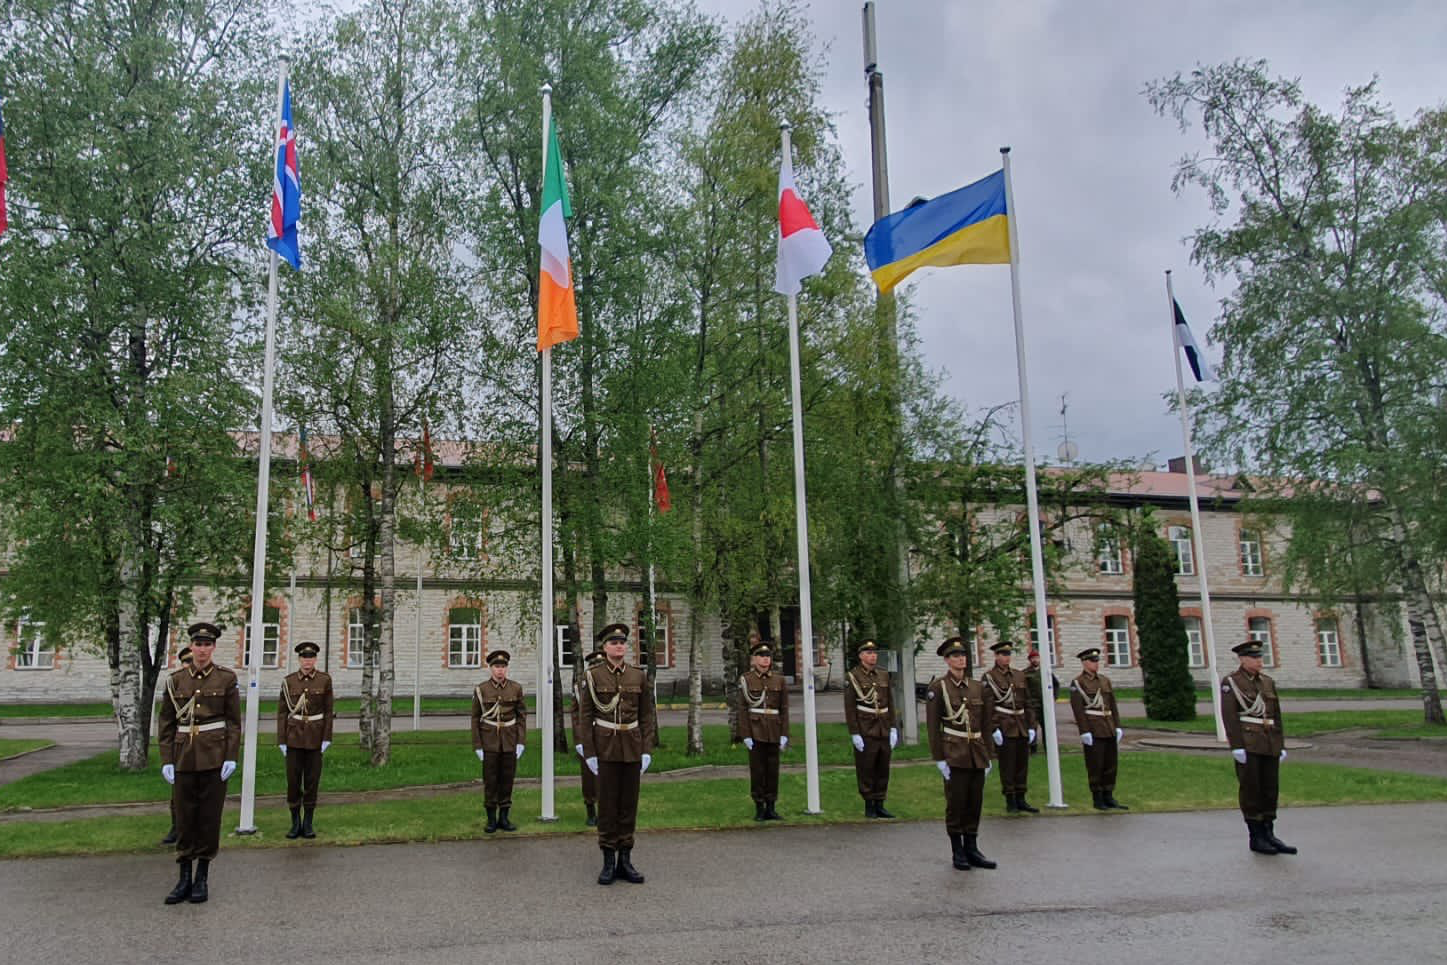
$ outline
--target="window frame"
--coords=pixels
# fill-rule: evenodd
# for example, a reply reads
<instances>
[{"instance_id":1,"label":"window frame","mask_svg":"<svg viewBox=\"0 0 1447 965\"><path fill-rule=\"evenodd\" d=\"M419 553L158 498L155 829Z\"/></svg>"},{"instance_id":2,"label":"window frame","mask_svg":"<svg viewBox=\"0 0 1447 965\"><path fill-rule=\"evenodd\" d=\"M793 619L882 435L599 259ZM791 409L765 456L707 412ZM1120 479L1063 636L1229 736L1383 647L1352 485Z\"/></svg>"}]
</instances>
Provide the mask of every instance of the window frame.
<instances>
[{"instance_id":1,"label":"window frame","mask_svg":"<svg viewBox=\"0 0 1447 965\"><path fill-rule=\"evenodd\" d=\"M1120 537L1113 531L1107 531L1109 527L1101 527L1097 530L1096 551L1096 570L1098 575L1105 576L1125 575L1124 560Z\"/></svg>"},{"instance_id":2,"label":"window frame","mask_svg":"<svg viewBox=\"0 0 1447 965\"><path fill-rule=\"evenodd\" d=\"M1246 621L1247 625L1247 638L1264 644L1263 669L1275 669L1278 665L1278 658L1274 636L1274 622L1270 616L1257 614L1248 616ZM1263 638L1260 630L1255 626L1258 622L1263 623L1265 627Z\"/></svg>"},{"instance_id":3,"label":"window frame","mask_svg":"<svg viewBox=\"0 0 1447 965\"><path fill-rule=\"evenodd\" d=\"M671 621L671 611L661 606L656 606L654 612L655 632L662 635L661 640L656 641L654 651L660 658L655 669L670 669L674 667L674 657ZM637 665L647 669L648 652L644 645L644 635L647 627L642 619L642 608L640 607L637 616L637 625L633 639L635 656Z\"/></svg>"},{"instance_id":4,"label":"window frame","mask_svg":"<svg viewBox=\"0 0 1447 965\"><path fill-rule=\"evenodd\" d=\"M448 634L447 665L448 669L474 669L481 668L483 664L483 613L480 607L453 606L448 609ZM461 622L454 618L454 614L465 611L470 611L476 614L476 622ZM475 641L469 640L468 630L476 630ZM475 648L475 659L472 652Z\"/></svg>"},{"instance_id":5,"label":"window frame","mask_svg":"<svg viewBox=\"0 0 1447 965\"><path fill-rule=\"evenodd\" d=\"M362 615L364 608L360 603L353 606L349 606L347 612L347 637L346 648L343 658L345 668L362 667L365 663L365 649L366 627L365 621Z\"/></svg>"},{"instance_id":6,"label":"window frame","mask_svg":"<svg viewBox=\"0 0 1447 965\"><path fill-rule=\"evenodd\" d=\"M14 666L16 670L31 671L55 670L56 648L50 643L44 631L47 624L43 621L35 621L22 616L15 623L16 640ZM27 629L31 635L31 643L27 647L26 636Z\"/></svg>"},{"instance_id":7,"label":"window frame","mask_svg":"<svg viewBox=\"0 0 1447 965\"><path fill-rule=\"evenodd\" d=\"M1102 628L1103 636L1103 648L1106 666L1115 669L1123 669L1132 667L1134 657L1131 638L1131 620L1128 615L1116 613L1104 615ZM1115 648L1118 643L1124 646L1125 662L1117 662ZM1112 621L1122 621L1123 625L1118 627L1112 625ZM1117 632L1123 634L1118 640L1112 636Z\"/></svg>"},{"instance_id":8,"label":"window frame","mask_svg":"<svg viewBox=\"0 0 1447 965\"><path fill-rule=\"evenodd\" d=\"M278 669L281 646L282 607L264 604L262 610L263 648L261 669ZM248 608L242 623L241 654L242 658L239 662L242 669L249 669L250 645L250 608ZM268 611L274 611L277 619L273 622L267 620Z\"/></svg>"},{"instance_id":9,"label":"window frame","mask_svg":"<svg viewBox=\"0 0 1447 965\"><path fill-rule=\"evenodd\" d=\"M1193 669L1201 669L1209 666L1205 645L1204 625L1201 617L1195 614L1182 614L1182 620L1187 639L1188 668ZM1194 640L1190 625L1193 621L1195 625Z\"/></svg>"},{"instance_id":10,"label":"window frame","mask_svg":"<svg viewBox=\"0 0 1447 965\"><path fill-rule=\"evenodd\" d=\"M1249 577L1264 577L1264 554L1263 545L1258 532L1250 529L1239 529L1238 534L1238 564L1241 575ZM1255 549L1248 551L1248 546ZM1249 556L1254 552L1254 557Z\"/></svg>"},{"instance_id":11,"label":"window frame","mask_svg":"<svg viewBox=\"0 0 1447 965\"><path fill-rule=\"evenodd\" d=\"M1336 616L1324 615L1314 619L1314 633L1318 665L1324 668L1339 669L1345 665L1341 643L1340 622ZM1332 659L1328 660L1328 646L1323 637L1323 624L1330 624L1331 643Z\"/></svg>"},{"instance_id":12,"label":"window frame","mask_svg":"<svg viewBox=\"0 0 1447 965\"><path fill-rule=\"evenodd\" d=\"M1196 569L1194 563L1194 532L1190 525L1178 524L1170 524L1167 528L1167 539L1173 546L1175 558L1174 570L1176 576L1196 576ZM1176 535L1178 530L1186 535L1182 538Z\"/></svg>"}]
</instances>

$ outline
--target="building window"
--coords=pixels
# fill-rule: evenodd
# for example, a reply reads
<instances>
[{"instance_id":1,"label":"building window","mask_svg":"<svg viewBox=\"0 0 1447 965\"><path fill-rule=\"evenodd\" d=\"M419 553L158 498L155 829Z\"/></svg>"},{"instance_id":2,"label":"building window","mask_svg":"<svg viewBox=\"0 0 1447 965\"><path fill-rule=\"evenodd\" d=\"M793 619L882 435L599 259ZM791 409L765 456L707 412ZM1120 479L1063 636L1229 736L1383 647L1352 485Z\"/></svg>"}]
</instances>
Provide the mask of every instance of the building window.
<instances>
[{"instance_id":1,"label":"building window","mask_svg":"<svg viewBox=\"0 0 1447 965\"><path fill-rule=\"evenodd\" d=\"M47 641L45 633L45 623L26 619L21 619L16 626L17 645L14 665L18 669L52 669L54 665L54 650Z\"/></svg>"},{"instance_id":2,"label":"building window","mask_svg":"<svg viewBox=\"0 0 1447 965\"><path fill-rule=\"evenodd\" d=\"M1195 616L1183 616L1183 620L1188 644L1188 663L1191 668L1199 668L1207 666L1201 619Z\"/></svg>"},{"instance_id":3,"label":"building window","mask_svg":"<svg viewBox=\"0 0 1447 965\"><path fill-rule=\"evenodd\" d=\"M577 665L579 658L579 641L577 627L571 624L555 624L555 640L558 652L558 662L561 667L571 667Z\"/></svg>"},{"instance_id":4,"label":"building window","mask_svg":"<svg viewBox=\"0 0 1447 965\"><path fill-rule=\"evenodd\" d=\"M1173 547L1175 554L1175 574L1180 575L1193 575L1195 571L1192 544L1192 533L1190 528L1185 526L1170 526L1168 530L1168 538Z\"/></svg>"},{"instance_id":5,"label":"building window","mask_svg":"<svg viewBox=\"0 0 1447 965\"><path fill-rule=\"evenodd\" d=\"M347 639L345 662L346 667L361 667L365 659L366 628L362 606L348 608Z\"/></svg>"},{"instance_id":6,"label":"building window","mask_svg":"<svg viewBox=\"0 0 1447 965\"><path fill-rule=\"evenodd\" d=\"M1131 666L1129 617L1121 615L1112 615L1105 618L1104 639L1107 665L1111 667L1127 667Z\"/></svg>"},{"instance_id":7,"label":"building window","mask_svg":"<svg viewBox=\"0 0 1447 965\"><path fill-rule=\"evenodd\" d=\"M1100 527L1097 538L1097 560L1099 573L1107 575L1118 575L1124 572L1120 540L1109 527Z\"/></svg>"},{"instance_id":8,"label":"building window","mask_svg":"<svg viewBox=\"0 0 1447 965\"><path fill-rule=\"evenodd\" d=\"M449 668L459 668L480 667L482 663L482 636L481 611L477 608L454 608L449 611L449 637L448 664Z\"/></svg>"},{"instance_id":9,"label":"building window","mask_svg":"<svg viewBox=\"0 0 1447 965\"><path fill-rule=\"evenodd\" d=\"M1242 576L1264 576L1264 569L1261 543L1257 534L1250 530L1241 530L1239 538L1239 557Z\"/></svg>"},{"instance_id":10,"label":"building window","mask_svg":"<svg viewBox=\"0 0 1447 965\"><path fill-rule=\"evenodd\" d=\"M261 667L266 668L274 668L278 666L278 658L280 638L280 608L265 605L262 609L262 656ZM248 612L248 622L243 626L242 647L242 667L249 667L251 654L251 632Z\"/></svg>"},{"instance_id":11,"label":"building window","mask_svg":"<svg viewBox=\"0 0 1447 965\"><path fill-rule=\"evenodd\" d=\"M448 531L450 555L454 558L464 560L473 560L481 557L483 546L483 516L478 508L457 504L451 509Z\"/></svg>"},{"instance_id":12,"label":"building window","mask_svg":"<svg viewBox=\"0 0 1447 965\"><path fill-rule=\"evenodd\" d=\"M1048 641L1051 647L1052 665L1057 666L1061 665L1062 659L1057 642L1057 628L1056 619L1054 613L1047 613L1047 631ZM1040 649L1038 628L1033 613L1030 618L1029 638L1031 647L1038 650Z\"/></svg>"},{"instance_id":13,"label":"building window","mask_svg":"<svg viewBox=\"0 0 1447 965\"><path fill-rule=\"evenodd\" d=\"M655 624L653 636L653 652L656 656L658 667L672 667L671 654L671 642L669 624L669 611L662 609L656 609L654 618ZM639 665L646 667L649 657L649 649L647 635L648 631L642 620L642 615L640 612L637 642L637 656Z\"/></svg>"},{"instance_id":14,"label":"building window","mask_svg":"<svg viewBox=\"0 0 1447 965\"><path fill-rule=\"evenodd\" d=\"M1342 667L1342 661L1338 623L1334 617L1323 617L1317 619L1315 628L1318 659L1320 665L1324 667Z\"/></svg>"},{"instance_id":15,"label":"building window","mask_svg":"<svg viewBox=\"0 0 1447 965\"><path fill-rule=\"evenodd\" d=\"M1267 667L1276 667L1276 659L1271 629L1271 622L1269 617L1258 617L1248 618L1248 639L1261 643L1263 650L1263 664Z\"/></svg>"}]
</instances>

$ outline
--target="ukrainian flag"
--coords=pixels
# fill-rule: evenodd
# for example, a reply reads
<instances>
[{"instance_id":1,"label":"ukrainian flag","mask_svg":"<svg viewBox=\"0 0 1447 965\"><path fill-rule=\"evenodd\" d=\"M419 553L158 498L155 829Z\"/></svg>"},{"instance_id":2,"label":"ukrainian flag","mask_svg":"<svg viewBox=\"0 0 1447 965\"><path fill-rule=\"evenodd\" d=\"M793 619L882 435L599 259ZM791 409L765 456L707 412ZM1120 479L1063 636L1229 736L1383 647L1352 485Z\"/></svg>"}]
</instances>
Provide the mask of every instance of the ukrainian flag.
<instances>
[{"instance_id":1,"label":"ukrainian flag","mask_svg":"<svg viewBox=\"0 0 1447 965\"><path fill-rule=\"evenodd\" d=\"M934 199L916 201L905 209L882 218L871 227L864 240L867 263L880 291L888 293L917 268L928 266L943 267L964 264L1008 264L1010 260L1009 232L1004 172L999 170L981 180Z\"/></svg>"}]
</instances>

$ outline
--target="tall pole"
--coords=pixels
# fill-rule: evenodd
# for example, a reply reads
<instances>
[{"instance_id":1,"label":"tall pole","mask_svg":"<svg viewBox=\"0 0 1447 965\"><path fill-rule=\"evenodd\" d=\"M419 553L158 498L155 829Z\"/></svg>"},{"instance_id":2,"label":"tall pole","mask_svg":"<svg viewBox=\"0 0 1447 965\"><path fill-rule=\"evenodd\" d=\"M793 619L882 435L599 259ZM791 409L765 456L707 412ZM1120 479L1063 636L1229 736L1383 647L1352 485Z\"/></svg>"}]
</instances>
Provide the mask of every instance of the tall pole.
<instances>
[{"instance_id":1,"label":"tall pole","mask_svg":"<svg viewBox=\"0 0 1447 965\"><path fill-rule=\"evenodd\" d=\"M1189 404L1185 393L1181 361L1182 347L1175 314L1175 303L1171 273L1168 269L1165 273L1168 298L1168 308L1172 333L1173 352L1178 393L1178 406L1180 413L1192 524L1193 546L1198 563L1197 570L1201 600L1203 644L1206 652L1217 741L1224 744L1227 740L1223 717L1207 573L1205 546L1197 495Z\"/></svg>"},{"instance_id":2,"label":"tall pole","mask_svg":"<svg viewBox=\"0 0 1447 965\"><path fill-rule=\"evenodd\" d=\"M1045 585L1031 419L1019 274L1018 212L1014 202L1009 147L1001 147L1001 154L1005 181L1010 253L1011 284L1020 404L1021 431L1027 494L1027 505L1035 615L1039 648L1045 658L1045 676L1055 667L1055 642L1050 631ZM1063 798L1053 691L1046 679L1045 692L1052 696L1042 703L1049 790L1049 807L1067 808Z\"/></svg>"},{"instance_id":3,"label":"tall pole","mask_svg":"<svg viewBox=\"0 0 1447 965\"><path fill-rule=\"evenodd\" d=\"M800 599L802 665L799 674L803 682L806 768L806 814L821 814L818 762L810 567L802 418L800 353L797 314L797 296L790 293L787 297L789 335L797 550ZM783 158L791 159L791 146L788 122L781 124Z\"/></svg>"},{"instance_id":4,"label":"tall pole","mask_svg":"<svg viewBox=\"0 0 1447 965\"><path fill-rule=\"evenodd\" d=\"M269 249L269 276L264 345L263 387L261 405L259 456L250 613L249 657L243 738L242 787L241 809L237 833L252 834L257 830L254 823L256 754L259 717L259 680L263 649L264 628L262 623L264 602L272 425L272 402L275 359L275 333L278 299L279 256L274 249ZM276 129L280 128L283 96L290 62L288 56L281 56L276 97Z\"/></svg>"},{"instance_id":5,"label":"tall pole","mask_svg":"<svg viewBox=\"0 0 1447 965\"><path fill-rule=\"evenodd\" d=\"M555 821L554 784L553 653L555 644L554 621L552 486L551 399L551 345L541 351L541 426L542 500L541 523L541 604L537 654L537 713L541 726L541 821ZM542 87L542 173L546 179L551 117L551 86L545 83Z\"/></svg>"},{"instance_id":6,"label":"tall pole","mask_svg":"<svg viewBox=\"0 0 1447 965\"><path fill-rule=\"evenodd\" d=\"M414 651L414 689L413 712L413 731L420 731L420 718L421 706L420 691L421 685L420 678L422 635L423 571L423 544L419 541L416 554L417 575L416 582ZM423 513L425 516L425 477L419 472L419 500L422 504Z\"/></svg>"},{"instance_id":7,"label":"tall pole","mask_svg":"<svg viewBox=\"0 0 1447 965\"><path fill-rule=\"evenodd\" d=\"M896 528L893 541L885 549L891 585L892 625L888 628L890 648L899 654L899 668L893 682L893 705L902 711L903 740L907 744L918 743L918 707L914 691L915 679L914 642L905 599L908 584L907 561L907 543L902 512L894 511ZM890 213L884 113L884 79L878 68L875 41L874 2L866 2L863 10L864 59L868 88L871 140L874 219L878 221ZM882 329L882 368L887 394L890 434L892 502L900 508L905 497L900 462L902 444L896 303L893 294L876 291L876 314Z\"/></svg>"}]
</instances>

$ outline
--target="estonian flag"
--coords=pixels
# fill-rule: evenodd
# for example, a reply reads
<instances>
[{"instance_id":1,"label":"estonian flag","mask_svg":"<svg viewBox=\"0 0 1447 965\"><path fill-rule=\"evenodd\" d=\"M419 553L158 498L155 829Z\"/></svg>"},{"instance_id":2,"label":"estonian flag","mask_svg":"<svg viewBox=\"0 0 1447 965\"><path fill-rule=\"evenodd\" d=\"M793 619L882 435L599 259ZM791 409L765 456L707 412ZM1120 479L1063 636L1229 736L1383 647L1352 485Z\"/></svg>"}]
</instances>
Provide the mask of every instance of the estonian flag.
<instances>
[{"instance_id":1,"label":"estonian flag","mask_svg":"<svg viewBox=\"0 0 1447 965\"><path fill-rule=\"evenodd\" d=\"M1197 382L1216 381L1216 376L1209 363L1198 348L1179 303L1173 299L1176 340L1184 352L1187 361Z\"/></svg>"}]
</instances>

